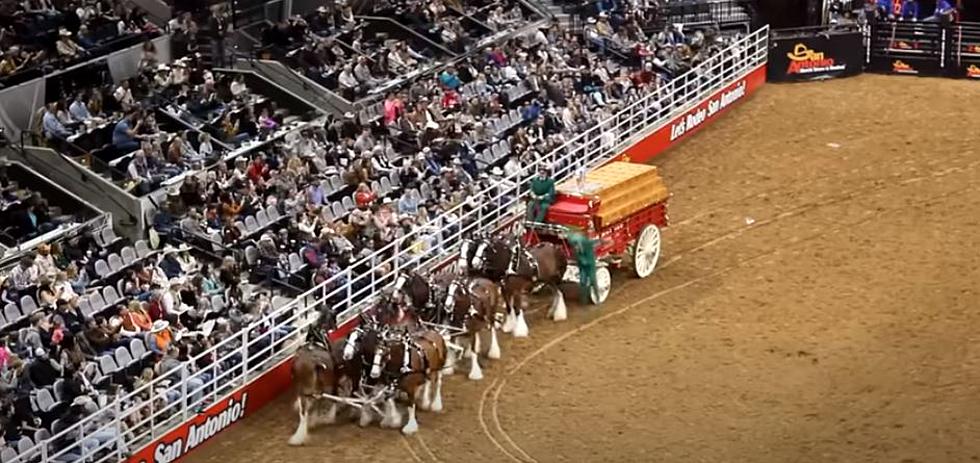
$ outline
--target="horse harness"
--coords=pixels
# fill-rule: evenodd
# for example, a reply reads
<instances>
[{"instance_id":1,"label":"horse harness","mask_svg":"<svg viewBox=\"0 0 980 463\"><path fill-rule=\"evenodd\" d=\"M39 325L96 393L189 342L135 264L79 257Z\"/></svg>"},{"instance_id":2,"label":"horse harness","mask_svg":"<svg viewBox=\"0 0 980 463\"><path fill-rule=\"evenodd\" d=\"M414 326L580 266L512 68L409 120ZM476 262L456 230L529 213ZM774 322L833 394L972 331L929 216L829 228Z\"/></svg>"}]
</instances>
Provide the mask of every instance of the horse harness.
<instances>
[{"instance_id":1,"label":"horse harness","mask_svg":"<svg viewBox=\"0 0 980 463\"><path fill-rule=\"evenodd\" d=\"M522 255L526 260L532 271L531 280L534 282L538 281L540 269L537 261L528 249L520 245L520 243L516 243L511 246L511 258L506 271L506 275L511 276L520 276L518 272L520 263L520 259Z\"/></svg>"}]
</instances>

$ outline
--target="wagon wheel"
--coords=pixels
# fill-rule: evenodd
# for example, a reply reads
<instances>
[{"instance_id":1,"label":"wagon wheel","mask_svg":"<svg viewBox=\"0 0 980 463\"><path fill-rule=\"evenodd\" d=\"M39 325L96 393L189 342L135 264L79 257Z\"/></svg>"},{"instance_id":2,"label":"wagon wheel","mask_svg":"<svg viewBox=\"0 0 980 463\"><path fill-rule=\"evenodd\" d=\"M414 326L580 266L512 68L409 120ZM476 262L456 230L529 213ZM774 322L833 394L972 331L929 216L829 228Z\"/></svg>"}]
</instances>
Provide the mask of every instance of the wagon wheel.
<instances>
[{"instance_id":1,"label":"wagon wheel","mask_svg":"<svg viewBox=\"0 0 980 463\"><path fill-rule=\"evenodd\" d=\"M596 288L591 292L590 297L592 303L596 305L602 304L607 298L611 289L611 275L608 267L602 266L596 269Z\"/></svg>"},{"instance_id":2,"label":"wagon wheel","mask_svg":"<svg viewBox=\"0 0 980 463\"><path fill-rule=\"evenodd\" d=\"M633 254L633 260L634 272L638 278L644 278L653 273L658 262L661 249L661 235L658 227L654 225L646 225L642 230L634 245Z\"/></svg>"}]
</instances>

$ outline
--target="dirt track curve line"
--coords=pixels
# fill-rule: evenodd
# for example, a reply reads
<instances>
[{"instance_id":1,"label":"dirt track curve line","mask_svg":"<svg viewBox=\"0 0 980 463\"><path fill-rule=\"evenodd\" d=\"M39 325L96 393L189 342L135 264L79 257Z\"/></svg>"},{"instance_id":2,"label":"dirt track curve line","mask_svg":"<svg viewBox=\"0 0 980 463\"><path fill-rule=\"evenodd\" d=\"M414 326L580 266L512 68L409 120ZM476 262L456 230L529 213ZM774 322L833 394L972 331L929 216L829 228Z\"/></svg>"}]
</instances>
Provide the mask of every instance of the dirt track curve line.
<instances>
[{"instance_id":1,"label":"dirt track curve line","mask_svg":"<svg viewBox=\"0 0 980 463\"><path fill-rule=\"evenodd\" d=\"M424 463L424 461L411 446L407 438L403 435L401 435L402 441L405 447L408 451L414 461L418 463Z\"/></svg>"},{"instance_id":2,"label":"dirt track curve line","mask_svg":"<svg viewBox=\"0 0 980 463\"><path fill-rule=\"evenodd\" d=\"M868 222L894 209L873 211L861 220L831 228L743 260L733 265L684 282L649 295L622 308L579 326L556 337L529 354L505 373L505 377L514 375L531 361L567 339L591 328L609 319L664 296L717 276L733 271L759 259L770 256L788 248L811 241L820 237ZM492 416L498 430L516 450L525 455L528 454L514 442L499 423L497 410L499 402L498 395L506 381L500 381L500 386L491 401ZM917 201L915 208L929 202L957 194L975 187L971 185L966 187ZM496 440L491 437L483 420L483 415L487 394L499 382L495 381L482 395L479 407L479 418L486 434L499 446ZM921 178L940 177L956 172L961 172L980 164L980 162L975 162L961 168L953 168L921 177ZM842 202L856 197L853 191L839 197L834 201L817 204L809 204L807 209L813 209L819 206ZM802 213L796 209L782 213L764 223L771 223L779 219ZM740 233L747 229L756 228L757 224L727 233ZM715 239L708 242L717 243L721 239ZM878 190L883 188L870 188Z\"/></svg>"},{"instance_id":3,"label":"dirt track curve line","mask_svg":"<svg viewBox=\"0 0 980 463\"><path fill-rule=\"evenodd\" d=\"M478 408L478 418L481 427L484 433L494 446L510 459L518 463L525 463L524 461L516 457L503 446L491 433L484 417L484 405L491 390L500 382L500 378L496 378L486 390L482 393Z\"/></svg>"},{"instance_id":4,"label":"dirt track curve line","mask_svg":"<svg viewBox=\"0 0 980 463\"><path fill-rule=\"evenodd\" d=\"M438 458L426 443L419 432L415 436L418 441L420 445L432 460L433 462L440 463L443 461Z\"/></svg>"},{"instance_id":5,"label":"dirt track curve line","mask_svg":"<svg viewBox=\"0 0 980 463\"><path fill-rule=\"evenodd\" d=\"M499 385L494 389L493 396L491 400L492 407L491 414L495 427L497 430L512 447L515 450L530 462L534 463L538 463L536 459L532 457L517 444L503 428L500 422L496 405L499 400L499 395L506 384L506 377L501 379L501 380Z\"/></svg>"}]
</instances>

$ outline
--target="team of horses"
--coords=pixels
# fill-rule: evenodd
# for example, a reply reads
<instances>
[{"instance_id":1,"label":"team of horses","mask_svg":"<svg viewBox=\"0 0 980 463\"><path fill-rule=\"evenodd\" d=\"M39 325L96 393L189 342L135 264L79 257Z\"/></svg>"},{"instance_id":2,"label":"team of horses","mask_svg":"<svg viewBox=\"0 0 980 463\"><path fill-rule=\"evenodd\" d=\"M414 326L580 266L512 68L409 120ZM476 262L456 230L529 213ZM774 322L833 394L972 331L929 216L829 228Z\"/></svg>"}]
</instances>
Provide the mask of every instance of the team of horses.
<instances>
[{"instance_id":1,"label":"team of horses","mask_svg":"<svg viewBox=\"0 0 980 463\"><path fill-rule=\"evenodd\" d=\"M463 241L454 272L427 275L412 271L401 272L391 289L387 291L361 316L357 327L344 339L330 340L328 333L337 328L330 311L323 312L319 321L310 327L307 343L297 351L292 367L293 379L297 392L295 407L299 417L298 427L289 442L292 446L306 443L309 428L321 423L331 424L345 408L357 415L360 426L367 426L379 418L381 427L398 428L407 435L418 431L416 408L437 413L443 411L442 390L443 375L453 374L459 359L469 359L469 380L480 380L483 376L479 358L483 353L480 336L489 331L489 346L484 353L488 359L501 358L497 330L519 337L529 336L525 315L532 289L549 287L554 296L549 316L558 321L566 317L564 299L559 287L568 264L565 251L556 244L540 243L527 248L517 238L483 235ZM397 403L406 406L408 418L404 420Z\"/></svg>"}]
</instances>

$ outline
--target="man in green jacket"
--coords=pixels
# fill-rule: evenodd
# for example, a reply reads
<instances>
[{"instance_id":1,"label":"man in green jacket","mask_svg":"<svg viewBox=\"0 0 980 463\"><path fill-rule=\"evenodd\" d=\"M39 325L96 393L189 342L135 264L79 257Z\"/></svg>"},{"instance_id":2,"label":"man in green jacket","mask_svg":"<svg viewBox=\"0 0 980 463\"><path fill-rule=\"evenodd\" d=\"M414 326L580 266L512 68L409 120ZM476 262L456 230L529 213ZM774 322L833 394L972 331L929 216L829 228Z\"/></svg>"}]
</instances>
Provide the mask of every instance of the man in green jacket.
<instances>
[{"instance_id":1,"label":"man in green jacket","mask_svg":"<svg viewBox=\"0 0 980 463\"><path fill-rule=\"evenodd\" d=\"M532 198L528 208L527 219L536 223L541 223L545 221L547 211L550 206L555 200L556 193L555 186L555 181L550 176L547 168L543 166L538 169L538 175L531 180L531 188Z\"/></svg>"},{"instance_id":2,"label":"man in green jacket","mask_svg":"<svg viewBox=\"0 0 980 463\"><path fill-rule=\"evenodd\" d=\"M595 242L579 231L572 230L568 232L567 240L574 250L574 255L579 271L580 296L583 304L588 304L593 291L597 290L597 280L596 276L597 262L595 251Z\"/></svg>"}]
</instances>

